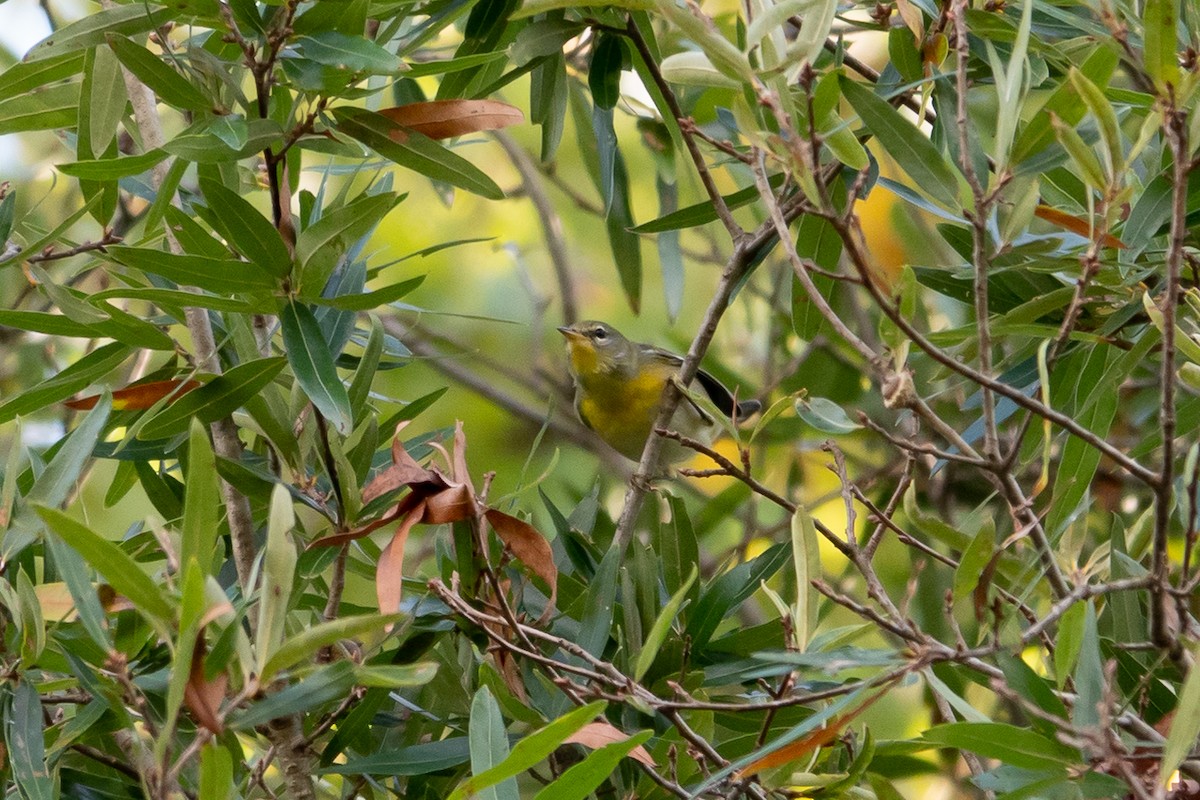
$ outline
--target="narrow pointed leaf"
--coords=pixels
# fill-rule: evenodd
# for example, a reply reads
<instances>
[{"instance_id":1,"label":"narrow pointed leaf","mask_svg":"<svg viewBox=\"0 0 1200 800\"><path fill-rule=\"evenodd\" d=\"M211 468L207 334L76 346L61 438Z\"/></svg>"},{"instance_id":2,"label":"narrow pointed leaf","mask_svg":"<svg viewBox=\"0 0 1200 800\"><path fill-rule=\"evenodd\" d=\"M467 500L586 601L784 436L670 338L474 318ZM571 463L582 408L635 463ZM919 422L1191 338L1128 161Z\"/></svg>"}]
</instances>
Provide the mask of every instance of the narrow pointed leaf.
<instances>
[{"instance_id":1,"label":"narrow pointed leaf","mask_svg":"<svg viewBox=\"0 0 1200 800\"><path fill-rule=\"evenodd\" d=\"M353 417L345 386L338 375L327 343L313 314L306 306L292 301L283 310L280 319L288 361L298 382L314 405L330 423L343 435L349 435Z\"/></svg>"}]
</instances>

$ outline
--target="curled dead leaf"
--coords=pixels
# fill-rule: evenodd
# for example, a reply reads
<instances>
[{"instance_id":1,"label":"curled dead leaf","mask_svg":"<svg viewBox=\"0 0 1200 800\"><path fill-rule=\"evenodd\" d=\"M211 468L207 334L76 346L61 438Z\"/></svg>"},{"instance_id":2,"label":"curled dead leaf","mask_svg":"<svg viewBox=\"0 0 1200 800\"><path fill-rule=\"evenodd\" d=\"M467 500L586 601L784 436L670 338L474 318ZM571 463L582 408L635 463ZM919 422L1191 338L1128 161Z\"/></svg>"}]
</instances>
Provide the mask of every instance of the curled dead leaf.
<instances>
[{"instance_id":1,"label":"curled dead leaf","mask_svg":"<svg viewBox=\"0 0 1200 800\"><path fill-rule=\"evenodd\" d=\"M112 395L113 409L118 410L146 410L164 398L171 396L173 400L177 400L185 394L203 385L195 380L170 379L137 384L113 391ZM88 410L95 406L100 396L98 394L65 401L63 405L76 410Z\"/></svg>"},{"instance_id":2,"label":"curled dead leaf","mask_svg":"<svg viewBox=\"0 0 1200 800\"><path fill-rule=\"evenodd\" d=\"M222 734L223 726L219 713L221 702L225 698L228 686L228 676L224 671L210 680L205 678L205 658L207 650L202 627L192 654L188 680L185 686L184 703L192 713L198 723L215 735Z\"/></svg>"},{"instance_id":3,"label":"curled dead leaf","mask_svg":"<svg viewBox=\"0 0 1200 800\"><path fill-rule=\"evenodd\" d=\"M499 129L524 122L524 116L520 109L505 103L492 100L436 100L383 109L378 112L398 125L418 132L432 139L445 139L479 131ZM391 137L402 143L407 139L403 131L393 131Z\"/></svg>"},{"instance_id":4,"label":"curled dead leaf","mask_svg":"<svg viewBox=\"0 0 1200 800\"><path fill-rule=\"evenodd\" d=\"M425 513L425 501L420 501L400 521L392 538L381 554L377 564L376 579L377 599L381 614L390 614L399 611L402 592L404 549L409 533L414 525L421 520Z\"/></svg>"},{"instance_id":5,"label":"curled dead leaf","mask_svg":"<svg viewBox=\"0 0 1200 800\"><path fill-rule=\"evenodd\" d=\"M557 569L550 544L535 528L526 522L496 509L489 509L485 514L488 521L501 539L517 558L547 583L550 589L550 596L542 622L551 613L555 605L557 589Z\"/></svg>"},{"instance_id":6,"label":"curled dead leaf","mask_svg":"<svg viewBox=\"0 0 1200 800\"><path fill-rule=\"evenodd\" d=\"M592 749L596 749L611 744L628 740L631 737L608 722L600 721L588 723L563 741L566 743L578 743ZM629 752L628 756L651 768L657 767L656 763L644 746L639 745Z\"/></svg>"}]
</instances>

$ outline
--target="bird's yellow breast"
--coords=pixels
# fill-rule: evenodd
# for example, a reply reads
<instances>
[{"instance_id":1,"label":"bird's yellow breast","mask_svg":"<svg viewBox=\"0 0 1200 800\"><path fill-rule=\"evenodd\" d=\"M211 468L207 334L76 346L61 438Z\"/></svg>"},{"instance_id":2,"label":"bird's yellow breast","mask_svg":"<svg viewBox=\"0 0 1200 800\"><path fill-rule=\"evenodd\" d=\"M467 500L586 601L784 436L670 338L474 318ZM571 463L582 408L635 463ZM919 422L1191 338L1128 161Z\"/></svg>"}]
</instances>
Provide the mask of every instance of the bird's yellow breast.
<instances>
[{"instance_id":1,"label":"bird's yellow breast","mask_svg":"<svg viewBox=\"0 0 1200 800\"><path fill-rule=\"evenodd\" d=\"M582 421L613 447L631 459L639 458L657 416L666 382L673 370L649 368L630 378L603 373L579 377L580 387L576 400L576 407Z\"/></svg>"}]
</instances>

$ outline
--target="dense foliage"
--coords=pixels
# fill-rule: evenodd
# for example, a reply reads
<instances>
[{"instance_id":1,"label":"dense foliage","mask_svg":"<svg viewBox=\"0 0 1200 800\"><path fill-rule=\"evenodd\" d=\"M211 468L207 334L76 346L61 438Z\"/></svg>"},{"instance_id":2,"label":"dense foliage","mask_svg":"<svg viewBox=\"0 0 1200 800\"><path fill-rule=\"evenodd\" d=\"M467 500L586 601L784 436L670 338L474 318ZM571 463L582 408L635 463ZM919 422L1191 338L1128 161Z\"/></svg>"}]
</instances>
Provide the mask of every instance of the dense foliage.
<instances>
[{"instance_id":1,"label":"dense foliage","mask_svg":"<svg viewBox=\"0 0 1200 800\"><path fill-rule=\"evenodd\" d=\"M108 0L67 24L56 1L41 4L57 29L0 73L0 134L17 134L28 163L0 191L0 440L6 443L0 494L0 671L6 798L611 798L1200 797L1200 626L1197 622L1200 382L1200 9L1174 0L1141 3L771 0L702 5L685 0L634 0L593 6L567 0L176 0L165 4ZM651 438L636 471L575 420L553 323L603 315L623 326L678 317L683 386L701 364L767 408L722 443L670 478L652 481L667 431ZM508 284L470 264L496 229L516 265ZM677 402L705 402L669 385L658 424L665 427ZM446 259L427 287L411 256Z\"/></svg>"}]
</instances>

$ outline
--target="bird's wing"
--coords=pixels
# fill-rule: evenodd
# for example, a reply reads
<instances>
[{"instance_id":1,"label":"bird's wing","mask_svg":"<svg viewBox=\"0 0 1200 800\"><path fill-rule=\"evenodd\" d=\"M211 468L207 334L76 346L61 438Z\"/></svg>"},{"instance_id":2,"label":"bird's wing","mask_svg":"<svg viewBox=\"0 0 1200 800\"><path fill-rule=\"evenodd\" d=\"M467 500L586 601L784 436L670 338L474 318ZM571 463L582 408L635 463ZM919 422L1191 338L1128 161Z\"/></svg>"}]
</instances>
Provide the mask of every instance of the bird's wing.
<instances>
[{"instance_id":1,"label":"bird's wing","mask_svg":"<svg viewBox=\"0 0 1200 800\"><path fill-rule=\"evenodd\" d=\"M735 407L735 396L722 382L704 370L698 370L696 380L707 396L720 411L728 417L733 418ZM683 365L683 357L650 345L643 345L641 353L643 357L649 357L661 363L665 363L677 368ZM738 420L744 420L761 409L761 403L755 399L736 403L737 415Z\"/></svg>"}]
</instances>

